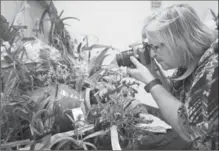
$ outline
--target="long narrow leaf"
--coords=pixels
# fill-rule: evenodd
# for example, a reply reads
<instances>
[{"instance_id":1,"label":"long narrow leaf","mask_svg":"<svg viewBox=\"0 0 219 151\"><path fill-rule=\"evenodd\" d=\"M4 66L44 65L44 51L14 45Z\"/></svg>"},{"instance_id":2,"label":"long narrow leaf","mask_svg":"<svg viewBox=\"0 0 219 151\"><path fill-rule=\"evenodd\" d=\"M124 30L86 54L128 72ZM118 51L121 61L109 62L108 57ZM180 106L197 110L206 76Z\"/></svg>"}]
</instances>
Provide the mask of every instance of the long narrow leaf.
<instances>
[{"instance_id":1,"label":"long narrow leaf","mask_svg":"<svg viewBox=\"0 0 219 151\"><path fill-rule=\"evenodd\" d=\"M84 51L89 50L89 51L96 48L111 48L111 46L98 44L94 44L89 47L84 47L83 51L84 49Z\"/></svg>"},{"instance_id":2,"label":"long narrow leaf","mask_svg":"<svg viewBox=\"0 0 219 151\"><path fill-rule=\"evenodd\" d=\"M59 20L63 21L67 19L74 19L79 21L81 20L75 17L66 17Z\"/></svg>"},{"instance_id":3,"label":"long narrow leaf","mask_svg":"<svg viewBox=\"0 0 219 151\"><path fill-rule=\"evenodd\" d=\"M101 135L105 135L108 131L100 130L102 131L98 131L91 134L82 139L84 141L91 138Z\"/></svg>"},{"instance_id":4,"label":"long narrow leaf","mask_svg":"<svg viewBox=\"0 0 219 151\"><path fill-rule=\"evenodd\" d=\"M63 136L64 137L59 137L61 138L55 139L53 142L52 139L49 145L48 144L49 147L47 148L50 148L57 143L63 141L67 141L67 140L72 142L76 144L78 144L78 141L71 137Z\"/></svg>"},{"instance_id":5,"label":"long narrow leaf","mask_svg":"<svg viewBox=\"0 0 219 151\"><path fill-rule=\"evenodd\" d=\"M90 88L86 88L85 95L85 100L86 106L88 109L89 111L91 107L91 105L90 101L91 103L90 96L91 89Z\"/></svg>"},{"instance_id":6,"label":"long narrow leaf","mask_svg":"<svg viewBox=\"0 0 219 151\"><path fill-rule=\"evenodd\" d=\"M85 145L87 144L82 144L82 146L84 150L88 150L87 146Z\"/></svg>"},{"instance_id":7,"label":"long narrow leaf","mask_svg":"<svg viewBox=\"0 0 219 151\"><path fill-rule=\"evenodd\" d=\"M51 138L51 142L54 142L59 139L63 137L71 137L75 135L76 135L76 131L77 131L77 133L78 135L83 134L88 131L90 131L94 129L94 125L87 125L87 126L80 128L77 129L77 130L68 131L63 133L58 133L52 136Z\"/></svg>"},{"instance_id":8,"label":"long narrow leaf","mask_svg":"<svg viewBox=\"0 0 219 151\"><path fill-rule=\"evenodd\" d=\"M112 125L110 129L111 135L111 141L112 149L115 150L121 150L121 148L119 142L118 134L117 127L118 126L114 125L113 126Z\"/></svg>"},{"instance_id":9,"label":"long narrow leaf","mask_svg":"<svg viewBox=\"0 0 219 151\"><path fill-rule=\"evenodd\" d=\"M56 150L61 150L59 149L69 141L67 140L63 140L65 141L60 142L58 145L55 149Z\"/></svg>"},{"instance_id":10,"label":"long narrow leaf","mask_svg":"<svg viewBox=\"0 0 219 151\"><path fill-rule=\"evenodd\" d=\"M64 12L64 11L63 9L58 17L60 20L61 17Z\"/></svg>"},{"instance_id":11,"label":"long narrow leaf","mask_svg":"<svg viewBox=\"0 0 219 151\"><path fill-rule=\"evenodd\" d=\"M44 150L44 149L49 147L50 142L51 138L51 134L49 134L45 136L41 139L41 142L36 144L34 150Z\"/></svg>"},{"instance_id":12,"label":"long narrow leaf","mask_svg":"<svg viewBox=\"0 0 219 151\"><path fill-rule=\"evenodd\" d=\"M106 54L110 48L109 47L105 48L93 61L93 62L90 63L89 71L88 71L91 76L92 74L96 68L96 67L100 67L102 64L104 60L108 55L106 55Z\"/></svg>"},{"instance_id":13,"label":"long narrow leaf","mask_svg":"<svg viewBox=\"0 0 219 151\"><path fill-rule=\"evenodd\" d=\"M97 150L97 147L93 144L88 142L84 142L83 146L84 145L86 146L90 146L94 149L92 150Z\"/></svg>"},{"instance_id":14,"label":"long narrow leaf","mask_svg":"<svg viewBox=\"0 0 219 151\"><path fill-rule=\"evenodd\" d=\"M47 9L49 8L45 9L41 16L39 24L39 32L44 34L44 27L43 22L47 20L44 20L45 16L48 12L49 10Z\"/></svg>"},{"instance_id":15,"label":"long narrow leaf","mask_svg":"<svg viewBox=\"0 0 219 151\"><path fill-rule=\"evenodd\" d=\"M215 13L211 8L210 11L214 19L218 18L217 17Z\"/></svg>"}]
</instances>

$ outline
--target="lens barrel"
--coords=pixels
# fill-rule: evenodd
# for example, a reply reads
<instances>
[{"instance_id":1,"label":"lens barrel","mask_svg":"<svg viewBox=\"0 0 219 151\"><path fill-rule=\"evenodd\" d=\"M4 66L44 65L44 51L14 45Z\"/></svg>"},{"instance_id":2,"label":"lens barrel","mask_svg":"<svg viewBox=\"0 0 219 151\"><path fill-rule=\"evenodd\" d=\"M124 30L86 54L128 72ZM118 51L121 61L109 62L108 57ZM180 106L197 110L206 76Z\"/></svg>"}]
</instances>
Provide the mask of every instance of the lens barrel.
<instances>
[{"instance_id":1,"label":"lens barrel","mask_svg":"<svg viewBox=\"0 0 219 151\"><path fill-rule=\"evenodd\" d=\"M128 49L130 50L123 51L116 55L116 59L118 66L134 67L134 65L131 61L130 58L131 56L135 56L136 57L134 53L134 50L132 49ZM150 55L151 46L146 42L143 42L144 56L146 61L146 65L149 65L151 60ZM137 60L141 62L139 58L137 56Z\"/></svg>"},{"instance_id":2,"label":"lens barrel","mask_svg":"<svg viewBox=\"0 0 219 151\"><path fill-rule=\"evenodd\" d=\"M116 55L116 59L118 66L125 66L129 67L133 66L133 64L130 59L130 56L134 56L134 52L133 49L129 49L131 50L127 50L120 53Z\"/></svg>"}]
</instances>

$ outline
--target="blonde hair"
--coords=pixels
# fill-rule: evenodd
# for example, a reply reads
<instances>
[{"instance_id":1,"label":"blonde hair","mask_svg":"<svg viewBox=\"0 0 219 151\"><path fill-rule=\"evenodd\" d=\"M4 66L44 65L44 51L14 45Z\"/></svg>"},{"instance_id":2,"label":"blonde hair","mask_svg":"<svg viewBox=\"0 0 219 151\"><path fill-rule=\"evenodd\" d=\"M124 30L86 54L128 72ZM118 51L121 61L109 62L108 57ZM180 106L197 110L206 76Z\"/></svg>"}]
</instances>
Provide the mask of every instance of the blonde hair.
<instances>
[{"instance_id":1,"label":"blonde hair","mask_svg":"<svg viewBox=\"0 0 219 151\"><path fill-rule=\"evenodd\" d=\"M200 58L201 56L210 46L216 38L217 36L215 31L207 27L201 20L193 8L187 4L175 4L163 9L159 12L150 16L147 20L143 28L142 33L142 37L145 38L145 34L148 38L152 37L156 39L160 42L165 44L168 49L172 50L174 56L179 60L182 67L187 67L196 59Z\"/></svg>"}]
</instances>

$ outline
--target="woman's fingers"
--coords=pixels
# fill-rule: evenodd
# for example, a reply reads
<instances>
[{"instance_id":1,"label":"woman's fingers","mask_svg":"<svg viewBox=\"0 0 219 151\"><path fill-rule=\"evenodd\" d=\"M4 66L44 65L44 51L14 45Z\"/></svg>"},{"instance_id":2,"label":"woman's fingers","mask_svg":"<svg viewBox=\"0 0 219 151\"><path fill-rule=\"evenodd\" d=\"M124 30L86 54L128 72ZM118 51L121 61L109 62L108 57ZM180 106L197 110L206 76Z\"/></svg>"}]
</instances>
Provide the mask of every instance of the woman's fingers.
<instances>
[{"instance_id":1,"label":"woman's fingers","mask_svg":"<svg viewBox=\"0 0 219 151\"><path fill-rule=\"evenodd\" d=\"M130 59L137 69L138 68L142 66L142 65L135 57L131 56Z\"/></svg>"},{"instance_id":2,"label":"woman's fingers","mask_svg":"<svg viewBox=\"0 0 219 151\"><path fill-rule=\"evenodd\" d=\"M132 76L134 72L134 70L135 70L137 69L127 68L127 73Z\"/></svg>"},{"instance_id":3,"label":"woman's fingers","mask_svg":"<svg viewBox=\"0 0 219 151\"><path fill-rule=\"evenodd\" d=\"M125 78L121 80L121 83L130 84L134 82L136 82L136 80L132 78L126 77L128 78Z\"/></svg>"}]
</instances>

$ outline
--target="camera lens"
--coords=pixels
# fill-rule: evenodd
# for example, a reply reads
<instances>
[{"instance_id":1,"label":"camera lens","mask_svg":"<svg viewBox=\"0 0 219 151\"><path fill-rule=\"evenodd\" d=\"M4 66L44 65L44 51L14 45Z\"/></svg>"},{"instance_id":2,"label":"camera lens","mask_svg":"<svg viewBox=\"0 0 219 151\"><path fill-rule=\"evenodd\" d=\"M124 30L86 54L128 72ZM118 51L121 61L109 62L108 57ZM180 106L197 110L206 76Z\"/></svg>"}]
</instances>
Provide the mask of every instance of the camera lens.
<instances>
[{"instance_id":1,"label":"camera lens","mask_svg":"<svg viewBox=\"0 0 219 151\"><path fill-rule=\"evenodd\" d=\"M124 51L116 55L116 59L118 66L134 67L134 65L131 61L130 58L131 56L135 56L136 57L134 54L134 50L133 49L129 49L129 50ZM144 63L145 65L149 65L151 60L150 55L150 51L151 47L147 42L143 42L143 48L141 49L144 49L144 54L143 54L145 58L146 63L145 61ZM141 61L139 57L138 55L137 59L140 63Z\"/></svg>"},{"instance_id":2,"label":"camera lens","mask_svg":"<svg viewBox=\"0 0 219 151\"><path fill-rule=\"evenodd\" d=\"M120 53L116 55L116 59L118 66L126 66L130 67L134 65L133 64L130 59L130 56L134 56L134 52L133 49L129 49L131 50L127 50Z\"/></svg>"}]
</instances>

